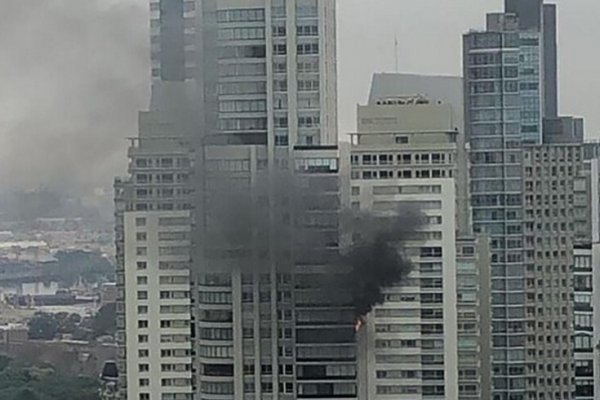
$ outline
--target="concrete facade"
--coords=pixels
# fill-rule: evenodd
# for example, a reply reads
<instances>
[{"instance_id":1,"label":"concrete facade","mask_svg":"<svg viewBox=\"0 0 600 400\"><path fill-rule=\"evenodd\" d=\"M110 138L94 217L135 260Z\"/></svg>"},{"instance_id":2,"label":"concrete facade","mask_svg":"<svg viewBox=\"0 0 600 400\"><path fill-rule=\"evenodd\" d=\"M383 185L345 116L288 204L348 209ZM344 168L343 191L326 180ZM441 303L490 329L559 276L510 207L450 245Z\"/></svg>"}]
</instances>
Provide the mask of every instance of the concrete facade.
<instances>
[{"instance_id":1,"label":"concrete facade","mask_svg":"<svg viewBox=\"0 0 600 400\"><path fill-rule=\"evenodd\" d=\"M489 324L489 292L485 292L487 253L485 247L475 246L475 239L457 239L459 207L467 206L458 200L459 180L455 179L458 161L456 117L451 104L431 104L424 96L412 95L372 99L370 105L358 107L358 132L351 135L351 208L384 215L388 212L395 212L405 204L420 207L426 215L427 223L420 228L415 241L411 241L408 250L415 268L403 285L386 289L384 302L369 315L365 328L359 334L359 383L361 399L383 399L393 395L414 398L465 399L479 398L490 390L489 333L483 338L482 324ZM481 246L487 246L488 242L482 239ZM465 268L458 271L458 264Z\"/></svg>"},{"instance_id":2,"label":"concrete facade","mask_svg":"<svg viewBox=\"0 0 600 400\"><path fill-rule=\"evenodd\" d=\"M596 360L597 350L594 349L594 313L598 313L596 305L593 301L594 277L594 268L592 262L592 252L591 245L584 245L574 248L574 336L575 334L574 350L575 400L589 400L594 399L594 378L598 368Z\"/></svg>"},{"instance_id":3,"label":"concrete facade","mask_svg":"<svg viewBox=\"0 0 600 400\"><path fill-rule=\"evenodd\" d=\"M207 188L205 209L209 219L203 228L202 255L203 268L195 270L197 305L196 309L200 340L196 344L200 398L214 398L216 387L223 388L231 398L356 398L356 353L352 309L343 290L334 296L323 296L323 279L341 272L332 266L339 253L340 239L338 216L342 202L342 184L340 176L343 164L336 146L296 146L290 156L276 159L278 168L269 169L268 150L262 146L209 145L204 148L204 177ZM247 212L236 213L234 204L245 204L258 219L250 218L250 237L238 243L231 239L221 240L218 234L223 225L210 223L210 216L219 215L221 206L211 199L222 201L237 193L243 201L224 205L239 219L246 220ZM216 292L221 296L218 304L208 301ZM217 352L216 348L227 348L229 352L223 355ZM224 336L214 335L218 330L224 331Z\"/></svg>"},{"instance_id":4,"label":"concrete facade","mask_svg":"<svg viewBox=\"0 0 600 400\"><path fill-rule=\"evenodd\" d=\"M524 228L526 275L527 356L528 392L539 397L559 394L563 398L571 398L575 396L573 384L574 379L572 341L575 340L575 353L578 352L578 333L573 331L572 322L574 317L573 290L578 288L577 272L573 279L574 247L577 239L575 221L575 216L587 208L585 198L575 192L577 178L582 174L583 162L583 148L581 143L559 145L525 146L523 154L524 176Z\"/></svg>"},{"instance_id":5,"label":"concrete facade","mask_svg":"<svg viewBox=\"0 0 600 400\"><path fill-rule=\"evenodd\" d=\"M118 292L117 305L117 338L120 344L119 363L122 397L129 399L150 399L154 396L163 399L192 399L192 365L190 251L192 220L189 184L191 177L192 156L183 138L148 138L144 136L133 141L129 151L130 160L129 177L123 180L117 180L115 186L116 205L117 277Z\"/></svg>"},{"instance_id":6,"label":"concrete facade","mask_svg":"<svg viewBox=\"0 0 600 400\"><path fill-rule=\"evenodd\" d=\"M463 55L466 135L470 150L470 196L473 213L473 227L476 232L485 232L491 237L492 263L493 400L516 400L572 397L570 354L565 354L566 363L560 363L560 355L553 354L560 366L549 366L557 375L545 379L543 387L536 379L538 366L526 360L541 356L534 343L542 340L542 335L536 336L537 322L529 319L534 317L530 301L524 295L536 270L534 244L527 244L526 240L531 240L531 234L527 232L524 211L526 204L525 192L529 190L523 183L527 178L524 174L524 146L538 146L548 138L556 142L558 135L566 143L573 143L572 139L566 139L556 120L556 55L555 8L544 6L541 0L507 1L504 13L488 14L486 31L471 31L464 35ZM567 296L557 307L567 315L572 315L569 297L569 276L556 277L560 284L565 283L563 294ZM557 316L556 321L565 332L560 338L559 353L565 350L569 342L569 325L564 316ZM568 269L573 256L568 254L570 244L562 250L557 250L559 255L564 253L563 266ZM544 129L557 126L558 134L543 135ZM544 117L555 119L544 126ZM533 175L540 178L550 179L549 175ZM539 218L544 221L544 213Z\"/></svg>"},{"instance_id":7,"label":"concrete facade","mask_svg":"<svg viewBox=\"0 0 600 400\"><path fill-rule=\"evenodd\" d=\"M597 266L600 265L600 159L594 157L589 160L590 170L590 194L588 198L590 203L591 237L591 253L592 258L591 262L592 272L591 283L588 276L581 282L583 288L589 293L591 288L593 309L592 318L592 340L590 344L593 349L593 389L592 394L596 397L600 390L600 349L597 347L600 342L600 310L598 306L600 303L600 268ZM586 394L589 393L589 381L584 384ZM598 148L597 143L590 147ZM589 335L589 324L587 330Z\"/></svg>"},{"instance_id":8,"label":"concrete facade","mask_svg":"<svg viewBox=\"0 0 600 400\"><path fill-rule=\"evenodd\" d=\"M297 145L335 145L337 141L337 101L335 1L298 0L290 1L275 0L229 1L222 0L162 1L150 0L153 86L159 89L166 82L182 82L187 87L204 135L217 133L237 137L239 142L280 146Z\"/></svg>"},{"instance_id":9,"label":"concrete facade","mask_svg":"<svg viewBox=\"0 0 600 400\"><path fill-rule=\"evenodd\" d=\"M133 317L140 302L123 289L126 331L121 337L126 343L128 400L231 399L356 398L356 352L351 307L347 298L327 299L319 298L321 276L329 275L339 250L338 214L343 200L341 173L343 163L337 147L337 109L335 1L299 0L228 0L150 1L152 92L150 111L140 115L140 137L153 138L135 149L140 153L156 150L169 154L170 147L150 146L172 136L186 139L183 148L193 160L184 197L189 206L191 248L187 268L189 298L179 299L190 303L188 335L180 344L183 370L178 367L177 391L164 388L158 374L165 361L152 355L146 362L150 371L138 379L138 363L139 334L160 338L161 332L140 332ZM135 181L118 181L117 237L124 270L123 285L129 289L140 273L127 266L139 261L126 250L134 248L131 221L141 217L153 223L181 211L161 209L128 218L128 211L140 212L135 204ZM223 205L230 207L230 215L248 218L250 237L233 236L219 219ZM148 231L148 254L153 254L160 245ZM159 314L148 315L148 325L157 326ZM148 275L149 282L164 272L153 270ZM161 298L149 300L161 308Z\"/></svg>"},{"instance_id":10,"label":"concrete facade","mask_svg":"<svg viewBox=\"0 0 600 400\"><path fill-rule=\"evenodd\" d=\"M458 332L458 383L460 400L470 400L491 398L491 309L490 286L491 282L489 238L484 235L475 237L461 236L457 237L457 310Z\"/></svg>"}]
</instances>

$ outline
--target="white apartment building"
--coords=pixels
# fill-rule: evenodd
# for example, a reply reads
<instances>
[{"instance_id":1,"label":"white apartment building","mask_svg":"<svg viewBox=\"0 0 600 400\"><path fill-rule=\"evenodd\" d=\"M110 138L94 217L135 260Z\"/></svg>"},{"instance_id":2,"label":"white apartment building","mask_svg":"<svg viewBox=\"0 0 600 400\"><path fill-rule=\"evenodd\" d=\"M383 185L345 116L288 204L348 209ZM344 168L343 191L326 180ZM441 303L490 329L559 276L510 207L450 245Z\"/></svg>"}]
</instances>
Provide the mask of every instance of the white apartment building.
<instances>
[{"instance_id":1,"label":"white apartment building","mask_svg":"<svg viewBox=\"0 0 600 400\"><path fill-rule=\"evenodd\" d=\"M141 374L135 346L142 346L134 338L146 334L145 321L136 326L138 302L142 308L147 300L137 298L129 291L141 273L124 249L141 247L127 231L126 218L117 219L117 246L122 248L122 322L123 364L128 400L243 399L356 398L356 352L351 322L346 320L348 304L320 304L307 280L315 282L338 251L337 215L341 202L340 159L337 147L337 104L335 0L222 0L150 1L152 92L151 110L160 116L148 127L141 126L141 136L160 138L166 136L186 137L195 156L194 178L188 182L185 194L192 202L191 252L189 274L189 299L176 299L192 303L188 344L177 344L191 349L191 388L165 389L162 384L183 384L184 380L157 382L153 373L162 369L163 358L149 358ZM273 206L278 200L262 189L273 185L273 177L291 172L294 180L306 186L302 196L314 194L324 200L295 226L296 219L285 218L286 230L312 230L310 245L291 238L289 249L275 248L269 238L248 248L236 248L230 243L214 243L209 203L218 196L213 187L229 183L256 195L254 202ZM124 190L116 205L124 210L126 204L138 211L132 201L136 195L128 181L115 185ZM160 209L145 218L156 229L156 221L179 209ZM154 254L163 245L147 232L147 254ZM327 226L307 224L318 216L326 213ZM160 326L158 313L148 317L148 326ZM147 265L152 274L163 274L151 263ZM332 334L336 341L331 344L322 332ZM273 213L267 226L283 215ZM188 379L190 371L179 371L182 379ZM159 278L148 273L148 283Z\"/></svg>"},{"instance_id":2,"label":"white apartment building","mask_svg":"<svg viewBox=\"0 0 600 400\"><path fill-rule=\"evenodd\" d=\"M393 395L409 398L458 399L458 387L456 279L455 225L454 220L455 211L454 180L447 178L419 182L413 179L405 180L353 182L353 187L359 187L361 194L351 197L354 203L359 202L361 209L383 212L402 208L403 204L422 206L429 222L420 231L424 238L409 245L408 250L416 267L402 286L390 288L385 291L385 303L375 308L368 318L364 333L360 331L362 351L360 385L365 385L366 399L383 399Z\"/></svg>"},{"instance_id":3,"label":"white apartment building","mask_svg":"<svg viewBox=\"0 0 600 400\"><path fill-rule=\"evenodd\" d=\"M419 228L418 237L408 245L408 251L415 268L403 285L385 290L386 301L368 316L366 326L360 333L359 380L361 399L383 399L392 396L415 399L459 399L458 374L458 347L456 222L457 208L456 184L453 178L456 172L456 132L452 107L444 104L430 104L428 99L418 96L408 96L380 100L368 106L358 106L358 133L352 135L351 156L351 206L355 209L366 210L376 213L397 212L404 206L418 206L426 216L426 223Z\"/></svg>"},{"instance_id":4,"label":"white apartment building","mask_svg":"<svg viewBox=\"0 0 600 400\"><path fill-rule=\"evenodd\" d=\"M125 254L125 287L126 293L125 311L127 386L128 398L149 399L153 396L165 400L192 400L192 355L190 281L189 270L189 244L191 224L189 211L126 212L124 216Z\"/></svg>"},{"instance_id":5,"label":"white apartment building","mask_svg":"<svg viewBox=\"0 0 600 400\"><path fill-rule=\"evenodd\" d=\"M117 269L117 316L118 338L121 345L119 366L121 381L121 396L126 399L147 400L190 400L193 396L193 357L190 265L191 259L190 250L192 222L189 183L191 177L192 159L188 146L182 138L145 138L132 139L129 151L129 177L123 180L119 179L115 182Z\"/></svg>"}]
</instances>

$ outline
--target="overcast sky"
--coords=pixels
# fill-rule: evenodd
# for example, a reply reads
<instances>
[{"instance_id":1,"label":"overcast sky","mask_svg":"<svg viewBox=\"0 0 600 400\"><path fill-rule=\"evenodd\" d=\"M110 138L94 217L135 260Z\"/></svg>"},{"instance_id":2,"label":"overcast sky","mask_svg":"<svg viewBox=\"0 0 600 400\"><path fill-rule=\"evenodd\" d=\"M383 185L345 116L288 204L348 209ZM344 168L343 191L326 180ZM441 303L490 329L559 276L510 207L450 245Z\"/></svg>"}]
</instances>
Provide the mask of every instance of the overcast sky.
<instances>
[{"instance_id":1,"label":"overcast sky","mask_svg":"<svg viewBox=\"0 0 600 400\"><path fill-rule=\"evenodd\" d=\"M137 135L137 110L147 108L149 87L148 20L148 0L3 0L0 16L0 81L0 188L48 186L92 188L98 186L110 188L113 176L125 174L127 142L123 138ZM399 72L441 74L461 74L461 35L469 29L483 27L486 12L502 10L502 0L338 0L338 36L340 135L355 129L355 104L365 102L373 72L394 72L394 35L399 38ZM600 91L600 56L597 43L600 39L600 0L559 0L560 111L585 117L588 137L600 137L600 114L598 110Z\"/></svg>"},{"instance_id":2,"label":"overcast sky","mask_svg":"<svg viewBox=\"0 0 600 400\"><path fill-rule=\"evenodd\" d=\"M340 130L345 133L355 128L355 104L366 102L372 72L395 72L394 35L398 36L399 50L399 72L461 75L462 34L472 28L484 28L486 12L503 10L503 0L338 0L339 50L339 88ZM587 137L600 137L600 55L598 44L600 40L600 0L558 0L549 2L558 4L559 22L559 113L586 117Z\"/></svg>"}]
</instances>

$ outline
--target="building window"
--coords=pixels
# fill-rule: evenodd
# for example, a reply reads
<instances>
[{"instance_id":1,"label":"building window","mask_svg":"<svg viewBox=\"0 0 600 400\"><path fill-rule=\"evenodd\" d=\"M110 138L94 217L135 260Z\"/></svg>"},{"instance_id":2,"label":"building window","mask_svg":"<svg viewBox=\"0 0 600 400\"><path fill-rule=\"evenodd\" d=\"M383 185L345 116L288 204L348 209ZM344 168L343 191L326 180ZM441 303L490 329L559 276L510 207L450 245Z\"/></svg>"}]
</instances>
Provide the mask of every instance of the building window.
<instances>
[{"instance_id":1,"label":"building window","mask_svg":"<svg viewBox=\"0 0 600 400\"><path fill-rule=\"evenodd\" d=\"M298 72L305 73L315 73L319 72L319 66L318 61L303 61L297 63Z\"/></svg>"},{"instance_id":2,"label":"building window","mask_svg":"<svg viewBox=\"0 0 600 400\"><path fill-rule=\"evenodd\" d=\"M287 87L287 80L281 79L277 79L273 81L273 90L276 92L287 92L288 88Z\"/></svg>"},{"instance_id":3,"label":"building window","mask_svg":"<svg viewBox=\"0 0 600 400\"><path fill-rule=\"evenodd\" d=\"M442 257L442 248L440 247L421 247L420 252L420 256L423 257Z\"/></svg>"},{"instance_id":4,"label":"building window","mask_svg":"<svg viewBox=\"0 0 600 400\"><path fill-rule=\"evenodd\" d=\"M310 116L311 115L307 116L299 116L298 119L298 125L300 128L304 128L319 127L320 125L320 116L316 115Z\"/></svg>"},{"instance_id":5,"label":"building window","mask_svg":"<svg viewBox=\"0 0 600 400\"><path fill-rule=\"evenodd\" d=\"M273 47L273 54L276 55L286 55L287 53L287 48L285 44L274 44Z\"/></svg>"},{"instance_id":6,"label":"building window","mask_svg":"<svg viewBox=\"0 0 600 400\"><path fill-rule=\"evenodd\" d=\"M575 346L575 350L592 351L592 343L591 336L585 335L577 335L579 336L575 336L575 341L574 339Z\"/></svg>"},{"instance_id":7,"label":"building window","mask_svg":"<svg viewBox=\"0 0 600 400\"><path fill-rule=\"evenodd\" d=\"M304 44L299 44L297 45L297 49L298 55L315 55L319 54L319 47L318 43L306 43Z\"/></svg>"},{"instance_id":8,"label":"building window","mask_svg":"<svg viewBox=\"0 0 600 400\"><path fill-rule=\"evenodd\" d=\"M416 173L416 178L430 178L430 170L417 170Z\"/></svg>"},{"instance_id":9,"label":"building window","mask_svg":"<svg viewBox=\"0 0 600 400\"><path fill-rule=\"evenodd\" d=\"M287 116L283 116L279 117L275 116L277 117L274 117L274 126L277 128L287 128L288 126L288 120Z\"/></svg>"},{"instance_id":10,"label":"building window","mask_svg":"<svg viewBox=\"0 0 600 400\"><path fill-rule=\"evenodd\" d=\"M272 382L261 382L261 388L264 394L265 393L272 393L273 389L273 385Z\"/></svg>"},{"instance_id":11,"label":"building window","mask_svg":"<svg viewBox=\"0 0 600 400\"><path fill-rule=\"evenodd\" d=\"M319 81L318 79L299 79L297 83L299 92L314 91L318 91L320 86Z\"/></svg>"},{"instance_id":12,"label":"building window","mask_svg":"<svg viewBox=\"0 0 600 400\"><path fill-rule=\"evenodd\" d=\"M412 160L412 155L410 154L399 154L397 158L398 158L398 162L401 164L411 164Z\"/></svg>"},{"instance_id":13,"label":"building window","mask_svg":"<svg viewBox=\"0 0 600 400\"><path fill-rule=\"evenodd\" d=\"M318 27L315 23L315 25L301 25L297 26L297 35L300 36L318 36Z\"/></svg>"},{"instance_id":14,"label":"building window","mask_svg":"<svg viewBox=\"0 0 600 400\"><path fill-rule=\"evenodd\" d=\"M255 28L243 28L223 29L219 29L218 34L218 39L223 41L238 40L250 40L265 39L265 29L260 27Z\"/></svg>"},{"instance_id":15,"label":"building window","mask_svg":"<svg viewBox=\"0 0 600 400\"><path fill-rule=\"evenodd\" d=\"M241 9L221 10L217 12L217 21L222 23L239 22L259 22L265 20L264 9L258 8L253 9Z\"/></svg>"},{"instance_id":16,"label":"building window","mask_svg":"<svg viewBox=\"0 0 600 400\"><path fill-rule=\"evenodd\" d=\"M272 33L274 37L283 37L287 34L285 25L274 25L272 28Z\"/></svg>"}]
</instances>

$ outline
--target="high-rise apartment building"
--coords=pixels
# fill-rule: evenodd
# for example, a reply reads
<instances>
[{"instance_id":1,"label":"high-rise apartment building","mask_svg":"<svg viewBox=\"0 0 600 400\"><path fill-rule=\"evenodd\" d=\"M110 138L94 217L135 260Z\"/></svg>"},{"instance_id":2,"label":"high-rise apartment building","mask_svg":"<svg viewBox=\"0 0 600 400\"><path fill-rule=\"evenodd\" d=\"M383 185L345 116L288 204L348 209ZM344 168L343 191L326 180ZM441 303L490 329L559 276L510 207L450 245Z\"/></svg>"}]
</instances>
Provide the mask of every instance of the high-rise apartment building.
<instances>
[{"instance_id":1,"label":"high-rise apartment building","mask_svg":"<svg viewBox=\"0 0 600 400\"><path fill-rule=\"evenodd\" d=\"M218 134L237 138L237 143L266 144L281 147L297 145L337 144L337 98L335 1L301 0L288 1L278 0L251 2L214 0L176 1L151 1L152 74L155 84L167 81L185 81L195 88L194 95L204 134Z\"/></svg>"},{"instance_id":2,"label":"high-rise apartment building","mask_svg":"<svg viewBox=\"0 0 600 400\"><path fill-rule=\"evenodd\" d=\"M581 119L557 116L556 8L539 0L506 0L506 13L488 15L486 32L468 32L464 37L465 113L466 130L471 153L471 199L475 232L487 232L492 237L492 308L494 399L538 399L553 398L570 399L585 391L576 389L576 374L585 370L579 366L585 334L572 321L582 319L572 301L575 291L580 290L578 271L574 278L573 272L583 255L574 256L575 245L585 244L589 224L585 218L588 208L585 198L586 181L583 175L583 123Z\"/></svg>"},{"instance_id":3,"label":"high-rise apartment building","mask_svg":"<svg viewBox=\"0 0 600 400\"><path fill-rule=\"evenodd\" d=\"M548 118L555 118L558 114L557 33L556 4L544 4L543 0L505 0L505 11L516 15L519 20L519 29L522 33L521 46L525 48L525 53L535 58L535 54L541 54L539 60L542 67L536 77L542 77L541 92L543 96L543 117ZM524 68L527 75L533 71ZM526 56L524 62L528 61Z\"/></svg>"},{"instance_id":4,"label":"high-rise apartment building","mask_svg":"<svg viewBox=\"0 0 600 400\"><path fill-rule=\"evenodd\" d=\"M401 93L406 94L421 95L429 99L433 102L439 101L452 106L455 118L454 123L460 132L464 132L463 110L464 106L463 93L463 78L460 76L451 76L429 75L398 73L374 73L372 78L368 104L374 104L380 99L387 98L391 98Z\"/></svg>"},{"instance_id":5,"label":"high-rise apartment building","mask_svg":"<svg viewBox=\"0 0 600 400\"><path fill-rule=\"evenodd\" d=\"M342 201L341 166L337 147L310 146L294 148L290 157L278 159L279 170L269 170L267 149L263 146L210 145L204 147L206 197L202 268L195 271L198 300L196 305L198 334L196 342L199 392L200 398L212 398L216 395L225 395L229 398L289 399L304 398L356 398L356 348L354 335L352 305L343 290L324 296L323 279L343 272L335 269L339 246L338 217ZM218 220L224 211L234 219ZM249 236L236 241L240 232Z\"/></svg>"},{"instance_id":6,"label":"high-rise apartment building","mask_svg":"<svg viewBox=\"0 0 600 400\"><path fill-rule=\"evenodd\" d=\"M525 146L523 153L524 177L524 223L526 286L525 290L527 325L527 389L530 398L549 397L574 398L574 380L572 342L574 337L577 351L577 338L573 330L573 281L574 249L577 239L576 215L587 208L586 199L576 192L576 185L583 170L583 143L559 144L549 144L537 146Z\"/></svg>"},{"instance_id":7,"label":"high-rise apartment building","mask_svg":"<svg viewBox=\"0 0 600 400\"><path fill-rule=\"evenodd\" d=\"M597 142L589 142L584 145L584 174L576 183L574 196L587 205L586 209L580 208L578 217L575 223L579 227L578 231L577 244L574 251L574 274L573 278L574 294L574 319L575 399L585 400L595 398L600 389L600 352L598 348L600 341L600 311L598 306L599 302L600 270L597 266L600 261L600 195L598 191L600 187L600 162Z\"/></svg>"},{"instance_id":8,"label":"high-rise apartment building","mask_svg":"<svg viewBox=\"0 0 600 400\"><path fill-rule=\"evenodd\" d=\"M489 238L485 235L477 236L458 236L457 241L457 311L458 333L458 378L459 400L467 400L486 399L491 397L491 350L490 265Z\"/></svg>"},{"instance_id":9,"label":"high-rise apartment building","mask_svg":"<svg viewBox=\"0 0 600 400\"><path fill-rule=\"evenodd\" d=\"M144 343L145 321L134 328L135 312L144 302L128 290L122 290L124 330L122 337L127 399L235 399L356 398L356 352L351 305L343 290L336 296L322 296L322 277L341 272L331 270L339 250L338 214L343 200L340 171L344 166L337 147L335 1L305 0L286 1L198 0L150 1L153 92L151 108L162 113L150 130L154 139L182 135L187 139L184 148L194 160L186 190L181 193L192 205L173 218L190 223L175 230L191 230L189 240L179 244L187 246L187 269L177 275L187 275L187 283L177 277L178 288L164 290L176 292L177 305L167 292L147 290L149 296L158 296L158 302L148 306L147 326L175 329L159 315L162 306L192 307L185 324L177 322L177 329L187 329L187 337L177 336L177 342L162 342L162 331L153 331L147 361L139 361L137 357L146 356ZM175 283L161 277L161 225L162 211L181 212L160 207L145 210L146 223L157 232L147 230L146 254L159 257L148 261L148 282ZM131 289L138 282L137 258L128 259L123 250L121 288ZM127 182L119 182L119 204L131 204L138 192ZM134 236L125 232L118 241L124 250L134 245ZM135 221L132 207L123 209L119 221ZM153 158L169 157L169 147L158 147L165 154ZM147 194L152 198L163 195L154 189ZM162 182L162 177L151 176L149 183ZM136 153L146 153L143 139ZM132 170L133 184L141 172ZM162 350L178 350L163 355ZM177 363L171 357L182 357Z\"/></svg>"},{"instance_id":10,"label":"high-rise apartment building","mask_svg":"<svg viewBox=\"0 0 600 400\"><path fill-rule=\"evenodd\" d=\"M350 304L343 298L321 298L322 277L329 274L339 246L337 215L341 206L340 159L337 148L335 29L335 2L307 0L259 2L250 6L245 0L237 2L206 0L196 7L198 54L192 80L201 84L202 126L206 133L200 156L202 160L197 192L205 194L196 204L197 214L206 216L206 222L198 225L196 235L203 246L194 263L199 295L217 289L232 294L231 300L217 306L228 313L225 321L214 321L204 316L214 305L198 302L198 324L209 330L215 328L215 323L226 323L221 328L232 329L231 338L202 337L198 344L199 396L204 399L221 393L234 398L356 398L356 356ZM283 232L272 230L262 243L253 242L247 253L231 252L231 243L222 243L228 252L212 252L211 204L219 195L215 188L226 182L251 192L257 209L269 209L262 216L270 227L287 227ZM222 346L232 352L223 358L217 350ZM216 285L206 285L214 276L219 277Z\"/></svg>"},{"instance_id":11,"label":"high-rise apartment building","mask_svg":"<svg viewBox=\"0 0 600 400\"><path fill-rule=\"evenodd\" d=\"M479 277L490 279L484 273L488 258L473 247L474 239L461 241L460 256L457 255L458 208L465 205L457 199L457 135L454 110L447 104L432 104L422 96L400 96L380 99L358 109L358 133L352 134L351 153L351 208L372 212L382 217L411 206L421 207L426 216L426 221L406 248L415 269L403 284L385 290L385 301L370 314L360 336L359 378L360 396L366 399L382 399L391 396L417 396L421 398L464 399L478 398L489 391L489 381L482 375L489 371L489 340L482 337L486 331L482 324L489 326L485 316L486 294L479 291ZM482 269L467 267L482 262ZM458 271L457 262L465 269Z\"/></svg>"},{"instance_id":12,"label":"high-rise apartment building","mask_svg":"<svg viewBox=\"0 0 600 400\"><path fill-rule=\"evenodd\" d=\"M518 32L499 32L491 30L486 32L470 32L464 36L465 102L465 120L466 132L471 151L470 196L473 215L473 227L475 231L488 233L491 239L492 281L492 328L494 344L493 354L494 400L525 400L525 312L523 295L524 283L522 220L522 190L520 98L518 73L519 67L519 45ZM511 17L507 17L516 29L517 21ZM504 74L509 67L512 73Z\"/></svg>"},{"instance_id":13,"label":"high-rise apartment building","mask_svg":"<svg viewBox=\"0 0 600 400\"><path fill-rule=\"evenodd\" d=\"M596 306L600 303L600 268L596 267L600 264L600 158L597 157L599 147L597 142L590 147L597 156L590 160L590 206L592 265L592 273L591 286L589 279L579 283L589 293L591 287L593 308L592 319L592 339L590 344L593 351L593 382L594 380L593 393L595 398L600 391L600 349L598 345L600 342L600 307ZM588 324L588 334L590 330Z\"/></svg>"},{"instance_id":14,"label":"high-rise apartment building","mask_svg":"<svg viewBox=\"0 0 600 400\"><path fill-rule=\"evenodd\" d=\"M190 293L190 245L192 224L191 203L189 188L193 158L188 143L182 138L149 138L143 135L133 140L129 152L129 177L115 182L116 208L117 271L119 293L117 305L117 317L118 337L121 344L120 354L121 390L123 399L192 399L193 393L192 359L193 347L191 331L192 319Z\"/></svg>"},{"instance_id":15,"label":"high-rise apartment building","mask_svg":"<svg viewBox=\"0 0 600 400\"><path fill-rule=\"evenodd\" d=\"M592 260L592 245L576 245L574 252L574 269L573 273L574 299L574 362L575 368L574 372L575 378L574 388L576 400L594 400L594 376L598 369L594 339L594 313L598 311L593 301L594 277L594 272Z\"/></svg>"}]
</instances>

